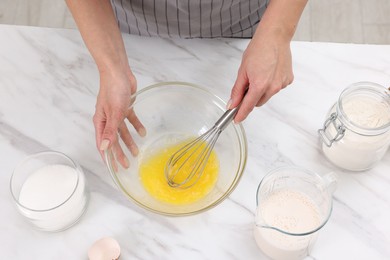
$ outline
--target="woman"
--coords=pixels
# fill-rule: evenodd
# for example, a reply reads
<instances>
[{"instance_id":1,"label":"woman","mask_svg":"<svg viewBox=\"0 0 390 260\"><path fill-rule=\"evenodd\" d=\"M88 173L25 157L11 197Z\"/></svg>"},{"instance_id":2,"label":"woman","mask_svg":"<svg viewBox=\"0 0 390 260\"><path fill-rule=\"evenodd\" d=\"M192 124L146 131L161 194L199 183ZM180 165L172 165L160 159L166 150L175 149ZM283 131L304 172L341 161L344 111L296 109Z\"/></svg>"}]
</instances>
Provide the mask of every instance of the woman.
<instances>
[{"instance_id":1,"label":"woman","mask_svg":"<svg viewBox=\"0 0 390 260\"><path fill-rule=\"evenodd\" d=\"M228 108L234 108L244 99L234 120L239 123L245 119L255 106L261 106L272 96L293 81L290 43L307 0L191 0L111 0L66 0L84 40L98 67L100 75L100 88L97 100L94 122L96 134L96 143L101 152L116 142L118 131L134 155L138 151L124 123L125 117L129 120L141 136L145 135L145 129L134 114L126 114L130 99L130 95L136 91L136 80L129 65L120 30L125 33L149 36L194 38L227 37L252 38L243 55L242 60L235 83L231 91L231 98L228 104ZM124 159L123 165L128 166L127 159Z\"/></svg>"}]
</instances>

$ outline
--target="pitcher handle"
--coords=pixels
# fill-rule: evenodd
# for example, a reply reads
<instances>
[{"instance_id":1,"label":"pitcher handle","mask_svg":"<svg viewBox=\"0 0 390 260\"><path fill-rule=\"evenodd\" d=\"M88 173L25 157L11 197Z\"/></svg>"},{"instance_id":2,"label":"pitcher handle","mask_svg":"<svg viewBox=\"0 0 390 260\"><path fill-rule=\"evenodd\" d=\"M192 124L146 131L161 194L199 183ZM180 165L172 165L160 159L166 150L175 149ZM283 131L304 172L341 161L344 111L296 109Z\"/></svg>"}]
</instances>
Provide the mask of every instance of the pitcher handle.
<instances>
[{"instance_id":1,"label":"pitcher handle","mask_svg":"<svg viewBox=\"0 0 390 260\"><path fill-rule=\"evenodd\" d=\"M323 185L325 190L326 190L330 193L328 194L333 194L337 187L337 185L338 175L334 172L330 172L321 177L322 178L324 183Z\"/></svg>"}]
</instances>

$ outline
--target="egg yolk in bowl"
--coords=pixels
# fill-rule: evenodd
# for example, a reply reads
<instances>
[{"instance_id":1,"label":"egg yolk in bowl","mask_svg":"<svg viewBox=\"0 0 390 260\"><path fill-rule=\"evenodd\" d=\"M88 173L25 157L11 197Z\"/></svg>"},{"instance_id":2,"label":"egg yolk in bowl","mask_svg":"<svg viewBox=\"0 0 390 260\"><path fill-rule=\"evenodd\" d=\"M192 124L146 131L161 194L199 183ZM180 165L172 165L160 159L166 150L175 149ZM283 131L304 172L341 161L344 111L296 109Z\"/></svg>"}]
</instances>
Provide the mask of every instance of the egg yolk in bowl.
<instances>
[{"instance_id":1,"label":"egg yolk in bowl","mask_svg":"<svg viewBox=\"0 0 390 260\"><path fill-rule=\"evenodd\" d=\"M151 155L141 159L139 169L140 179L146 191L157 200L166 203L176 205L187 205L197 201L205 197L213 188L217 182L219 170L219 161L217 155L214 150L211 152L209 157L199 178L195 177L194 176L186 186L190 186L184 189L179 187L171 187L168 183L165 173L165 168L171 156L187 143L188 141L173 145L172 145L158 151ZM188 150L185 156L190 156L173 180L178 184L186 179L189 175L192 169L194 163L202 149L205 149L206 143L202 143L199 149Z\"/></svg>"}]
</instances>

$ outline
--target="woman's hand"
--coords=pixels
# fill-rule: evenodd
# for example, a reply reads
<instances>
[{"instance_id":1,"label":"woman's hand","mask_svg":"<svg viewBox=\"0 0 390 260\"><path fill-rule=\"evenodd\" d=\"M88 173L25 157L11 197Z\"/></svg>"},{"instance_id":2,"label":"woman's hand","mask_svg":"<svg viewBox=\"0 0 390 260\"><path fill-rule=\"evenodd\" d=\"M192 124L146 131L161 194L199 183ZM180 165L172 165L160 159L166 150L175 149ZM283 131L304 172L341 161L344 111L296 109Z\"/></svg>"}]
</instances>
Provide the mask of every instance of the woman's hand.
<instances>
[{"instance_id":1,"label":"woman's hand","mask_svg":"<svg viewBox=\"0 0 390 260\"><path fill-rule=\"evenodd\" d=\"M133 110L129 109L131 94L136 91L136 80L130 69L127 56L122 37L117 24L110 0L103 0L99 1L91 0L66 0L79 29L84 41L95 61L100 73L100 89L97 101L95 114L93 120L95 128L96 142L98 148L103 158L103 151L111 147L114 154L110 154L126 169L130 164L118 142L117 135L119 134L127 147L134 156L138 153L138 149L124 121L126 119L131 123L141 137L146 134L145 129L136 116ZM113 160L114 168L117 163Z\"/></svg>"},{"instance_id":2,"label":"woman's hand","mask_svg":"<svg viewBox=\"0 0 390 260\"><path fill-rule=\"evenodd\" d=\"M255 106L260 106L267 102L274 94L293 82L292 61L290 47L290 42L295 32L299 19L308 0L297 0L293 1L287 0L271 0L262 18L250 43L244 53L241 65L239 69L236 81L232 90L231 97L228 107L233 108L239 105L242 99L244 99L235 118L235 122L240 122L245 119Z\"/></svg>"},{"instance_id":3,"label":"woman's hand","mask_svg":"<svg viewBox=\"0 0 390 260\"><path fill-rule=\"evenodd\" d=\"M242 61L238 73L237 78L231 93L231 100L229 101L228 108L234 108L243 100L238 112L234 120L237 123L243 121L254 108L262 105L268 101L272 96L288 85L292 83L293 79L293 75L290 46L290 41L283 38L277 31L266 29L258 28L255 35L249 44L243 55Z\"/></svg>"},{"instance_id":4,"label":"woman's hand","mask_svg":"<svg viewBox=\"0 0 390 260\"><path fill-rule=\"evenodd\" d=\"M122 70L116 70L108 72L100 72L100 88L97 100L95 114L93 118L95 129L97 147L98 147L103 158L103 151L112 146L112 148L116 158L123 167L128 168L129 166L129 162L118 142L117 136L119 135L134 157L138 154L138 149L124 121L127 119L133 126L140 136L143 136L147 133L144 127L137 117L132 109L129 109L131 100L130 97L136 90L136 79L129 68Z\"/></svg>"}]
</instances>

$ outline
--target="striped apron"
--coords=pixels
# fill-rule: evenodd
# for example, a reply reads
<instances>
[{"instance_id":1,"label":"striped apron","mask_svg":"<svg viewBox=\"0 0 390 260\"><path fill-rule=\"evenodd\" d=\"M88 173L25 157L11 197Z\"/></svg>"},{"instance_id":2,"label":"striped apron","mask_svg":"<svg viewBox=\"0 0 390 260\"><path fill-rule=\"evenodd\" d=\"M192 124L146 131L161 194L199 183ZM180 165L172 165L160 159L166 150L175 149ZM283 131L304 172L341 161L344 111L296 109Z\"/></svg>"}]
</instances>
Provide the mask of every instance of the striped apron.
<instances>
[{"instance_id":1,"label":"striped apron","mask_svg":"<svg viewBox=\"0 0 390 260\"><path fill-rule=\"evenodd\" d=\"M117 19L120 30L125 33L147 36L194 38L229 37L236 38L251 38L267 6L269 0L164 0L110 0Z\"/></svg>"}]
</instances>

